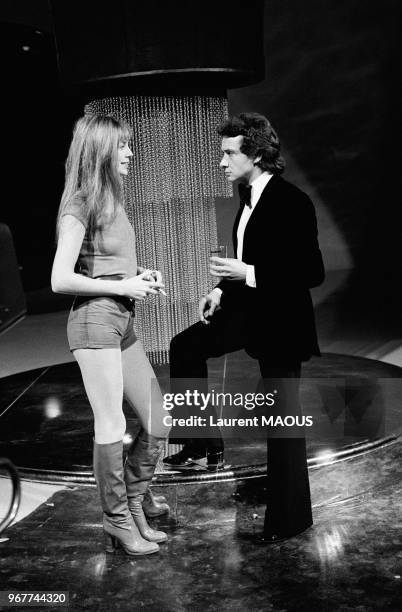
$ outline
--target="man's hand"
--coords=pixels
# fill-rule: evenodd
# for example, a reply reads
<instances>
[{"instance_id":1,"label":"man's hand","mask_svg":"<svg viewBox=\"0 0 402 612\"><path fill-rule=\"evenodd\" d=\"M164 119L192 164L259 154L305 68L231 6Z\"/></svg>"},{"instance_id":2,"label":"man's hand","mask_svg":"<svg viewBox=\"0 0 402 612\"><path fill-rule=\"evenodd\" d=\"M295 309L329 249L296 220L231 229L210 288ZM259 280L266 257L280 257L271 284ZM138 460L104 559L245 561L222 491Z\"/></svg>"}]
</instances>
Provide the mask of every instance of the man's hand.
<instances>
[{"instance_id":1,"label":"man's hand","mask_svg":"<svg viewBox=\"0 0 402 612\"><path fill-rule=\"evenodd\" d=\"M226 278L229 280L237 280L246 281L247 264L233 258L222 258L214 256L210 258L210 274L217 277Z\"/></svg>"},{"instance_id":2,"label":"man's hand","mask_svg":"<svg viewBox=\"0 0 402 612\"><path fill-rule=\"evenodd\" d=\"M200 320L205 324L209 324L208 318L212 317L214 313L216 308L220 305L221 296L219 291L212 290L209 294L201 298L199 304L199 312Z\"/></svg>"}]
</instances>

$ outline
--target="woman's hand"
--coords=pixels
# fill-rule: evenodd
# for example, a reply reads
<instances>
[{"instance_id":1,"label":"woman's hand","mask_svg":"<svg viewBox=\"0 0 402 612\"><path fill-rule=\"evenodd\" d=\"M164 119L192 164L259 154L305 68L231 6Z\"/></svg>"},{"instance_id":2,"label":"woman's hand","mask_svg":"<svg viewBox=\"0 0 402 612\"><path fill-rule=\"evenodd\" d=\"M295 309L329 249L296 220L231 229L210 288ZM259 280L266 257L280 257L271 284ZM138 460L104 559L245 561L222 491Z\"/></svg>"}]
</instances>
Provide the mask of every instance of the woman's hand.
<instances>
[{"instance_id":1,"label":"woman's hand","mask_svg":"<svg viewBox=\"0 0 402 612\"><path fill-rule=\"evenodd\" d=\"M160 282L153 280L152 271L150 270L144 270L142 273L136 276L120 281L120 287L122 291L122 295L129 298L137 300L142 300L151 294L157 294L159 289L163 288L165 286Z\"/></svg>"},{"instance_id":2,"label":"woman's hand","mask_svg":"<svg viewBox=\"0 0 402 612\"><path fill-rule=\"evenodd\" d=\"M147 269L141 266L137 266L137 274L141 274L145 272L149 272L148 273L149 278L146 280L153 280L159 283L163 282L162 278L162 274L160 271L156 270Z\"/></svg>"},{"instance_id":3,"label":"woman's hand","mask_svg":"<svg viewBox=\"0 0 402 612\"><path fill-rule=\"evenodd\" d=\"M164 287L162 273L158 270L145 270L145 268L142 268L138 267L138 269L139 273L148 272L148 275L147 280L153 280L157 283L158 283L160 287ZM165 296L168 296L162 288L159 288L158 291Z\"/></svg>"},{"instance_id":4,"label":"woman's hand","mask_svg":"<svg viewBox=\"0 0 402 612\"><path fill-rule=\"evenodd\" d=\"M156 282L161 284L163 287L163 280L162 273L158 270L152 270L151 273L151 275Z\"/></svg>"}]
</instances>

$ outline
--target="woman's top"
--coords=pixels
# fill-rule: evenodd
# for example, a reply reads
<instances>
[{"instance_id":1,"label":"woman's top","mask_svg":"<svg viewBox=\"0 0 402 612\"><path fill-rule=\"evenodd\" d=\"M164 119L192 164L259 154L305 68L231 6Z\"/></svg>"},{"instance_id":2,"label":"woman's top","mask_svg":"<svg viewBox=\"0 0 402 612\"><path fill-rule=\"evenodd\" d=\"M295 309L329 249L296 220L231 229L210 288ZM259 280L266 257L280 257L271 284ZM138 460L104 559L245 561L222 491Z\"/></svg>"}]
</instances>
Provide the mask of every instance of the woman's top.
<instances>
[{"instance_id":1,"label":"woman's top","mask_svg":"<svg viewBox=\"0 0 402 612\"><path fill-rule=\"evenodd\" d=\"M76 202L71 202L64 211L63 215L70 214L77 218L85 227L86 231L77 261L76 272L91 278L101 278L112 276L116 279L128 278L137 275L137 263L134 231L128 219L123 206L118 206L115 216L96 230L93 238L88 238L88 224L85 212L82 205Z\"/></svg>"}]
</instances>

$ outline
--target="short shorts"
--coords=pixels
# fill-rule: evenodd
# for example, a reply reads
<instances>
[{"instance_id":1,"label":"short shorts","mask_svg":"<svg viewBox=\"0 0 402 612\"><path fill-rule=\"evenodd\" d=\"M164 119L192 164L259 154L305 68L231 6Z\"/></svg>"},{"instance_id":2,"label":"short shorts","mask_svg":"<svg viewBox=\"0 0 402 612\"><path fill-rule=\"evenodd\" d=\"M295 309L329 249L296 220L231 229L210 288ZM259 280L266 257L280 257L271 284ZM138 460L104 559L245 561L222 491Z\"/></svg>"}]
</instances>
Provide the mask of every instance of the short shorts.
<instances>
[{"instance_id":1,"label":"short shorts","mask_svg":"<svg viewBox=\"0 0 402 612\"><path fill-rule=\"evenodd\" d=\"M134 301L124 298L98 297L93 298L79 296L75 298L70 312L67 325L67 334L70 351L85 348L97 349L104 348L126 348L137 340L134 328Z\"/></svg>"}]
</instances>

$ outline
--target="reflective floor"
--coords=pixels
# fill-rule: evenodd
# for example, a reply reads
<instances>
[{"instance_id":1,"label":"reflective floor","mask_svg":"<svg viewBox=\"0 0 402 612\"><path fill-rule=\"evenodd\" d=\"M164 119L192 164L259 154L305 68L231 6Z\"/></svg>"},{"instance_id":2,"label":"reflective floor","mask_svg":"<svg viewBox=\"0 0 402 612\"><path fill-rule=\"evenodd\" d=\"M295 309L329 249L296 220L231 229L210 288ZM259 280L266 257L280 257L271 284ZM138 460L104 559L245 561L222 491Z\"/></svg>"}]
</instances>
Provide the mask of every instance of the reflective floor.
<instances>
[{"instance_id":1,"label":"reflective floor","mask_svg":"<svg viewBox=\"0 0 402 612\"><path fill-rule=\"evenodd\" d=\"M0 590L68 590L71 610L228 611L357 611L398 610L402 609L402 469L401 368L374 360L331 353L305 364L301 395L304 413L313 413L314 425L307 434L314 526L299 536L279 544L261 548L253 539L262 529L265 506L265 446L262 442L226 439L226 460L236 466L252 466L253 477L218 481L185 482L176 474L158 474L154 490L167 496L172 513L152 522L168 532L169 540L157 555L131 559L122 554L106 555L103 549L101 515L96 488L92 486L91 457L92 420L75 363L53 365L65 360L62 354L53 355L55 329L46 340L46 351L39 341L48 327L42 327L36 341L3 343L5 364L13 372L23 369L27 371L0 379L0 424L2 443L0 453L13 457L18 465L58 476L64 469L76 479L80 471L84 476L82 484L53 485L33 482L23 483L23 503L26 507L21 519L0 536ZM252 388L258 389L258 365L241 352L228 357L226 390L234 389L245 374ZM218 390L222 388L223 360L211 360L211 385ZM28 343L32 353L31 365L19 364L9 357L13 346L24 346L20 355L26 355ZM167 368L156 368L163 388L167 381ZM0 505L9 491L0 478ZM327 346L328 351L348 352L348 346ZM134 431L137 422L127 410L129 430ZM28 508L27 487L36 499ZM335 390L326 381L338 379Z\"/></svg>"},{"instance_id":2,"label":"reflective floor","mask_svg":"<svg viewBox=\"0 0 402 612\"><path fill-rule=\"evenodd\" d=\"M186 485L180 484L154 488L167 496L172 509L170 516L154 519L154 524L168 531L169 542L161 546L161 553L142 558L131 559L122 554L104 554L101 530L101 517L96 490L91 487L78 487L58 492L33 513L6 531L7 540L0 544L0 588L18 590L60 590L69 592L71 610L147 610L181 612L192 610L244 611L297 610L400 610L402 600L401 505L402 481L400 466L402 458L402 440L398 439L381 449L344 461L310 470L314 520L313 528L286 542L265 547L254 543L253 536L261 530L264 510L264 480Z\"/></svg>"},{"instance_id":3,"label":"reflective floor","mask_svg":"<svg viewBox=\"0 0 402 612\"><path fill-rule=\"evenodd\" d=\"M0 426L1 430L0 455L10 458L24 475L33 470L38 478L56 481L65 476L76 482L92 481L92 453L93 419L77 364L73 362L21 373L0 379ZM322 358L312 360L304 365L301 389L301 398L304 414L312 416L313 426L306 429L308 452L311 464L318 457L331 457L351 446L355 453L368 442L399 435L402 431L402 416L401 407L402 387L399 367L373 360L345 355L324 354ZM228 469L265 464L266 459L266 443L263 437L246 436L242 439L230 437L226 428L221 431L225 437L225 453ZM257 362L241 351L228 356L226 364L225 392L235 392L245 388L258 392L260 379ZM223 358L210 361L210 388L218 392L222 389L224 362ZM138 423L134 413L125 405L128 435L135 435ZM157 366L156 373L164 391L168 388L168 366ZM166 447L166 453L172 452L172 447Z\"/></svg>"}]
</instances>

